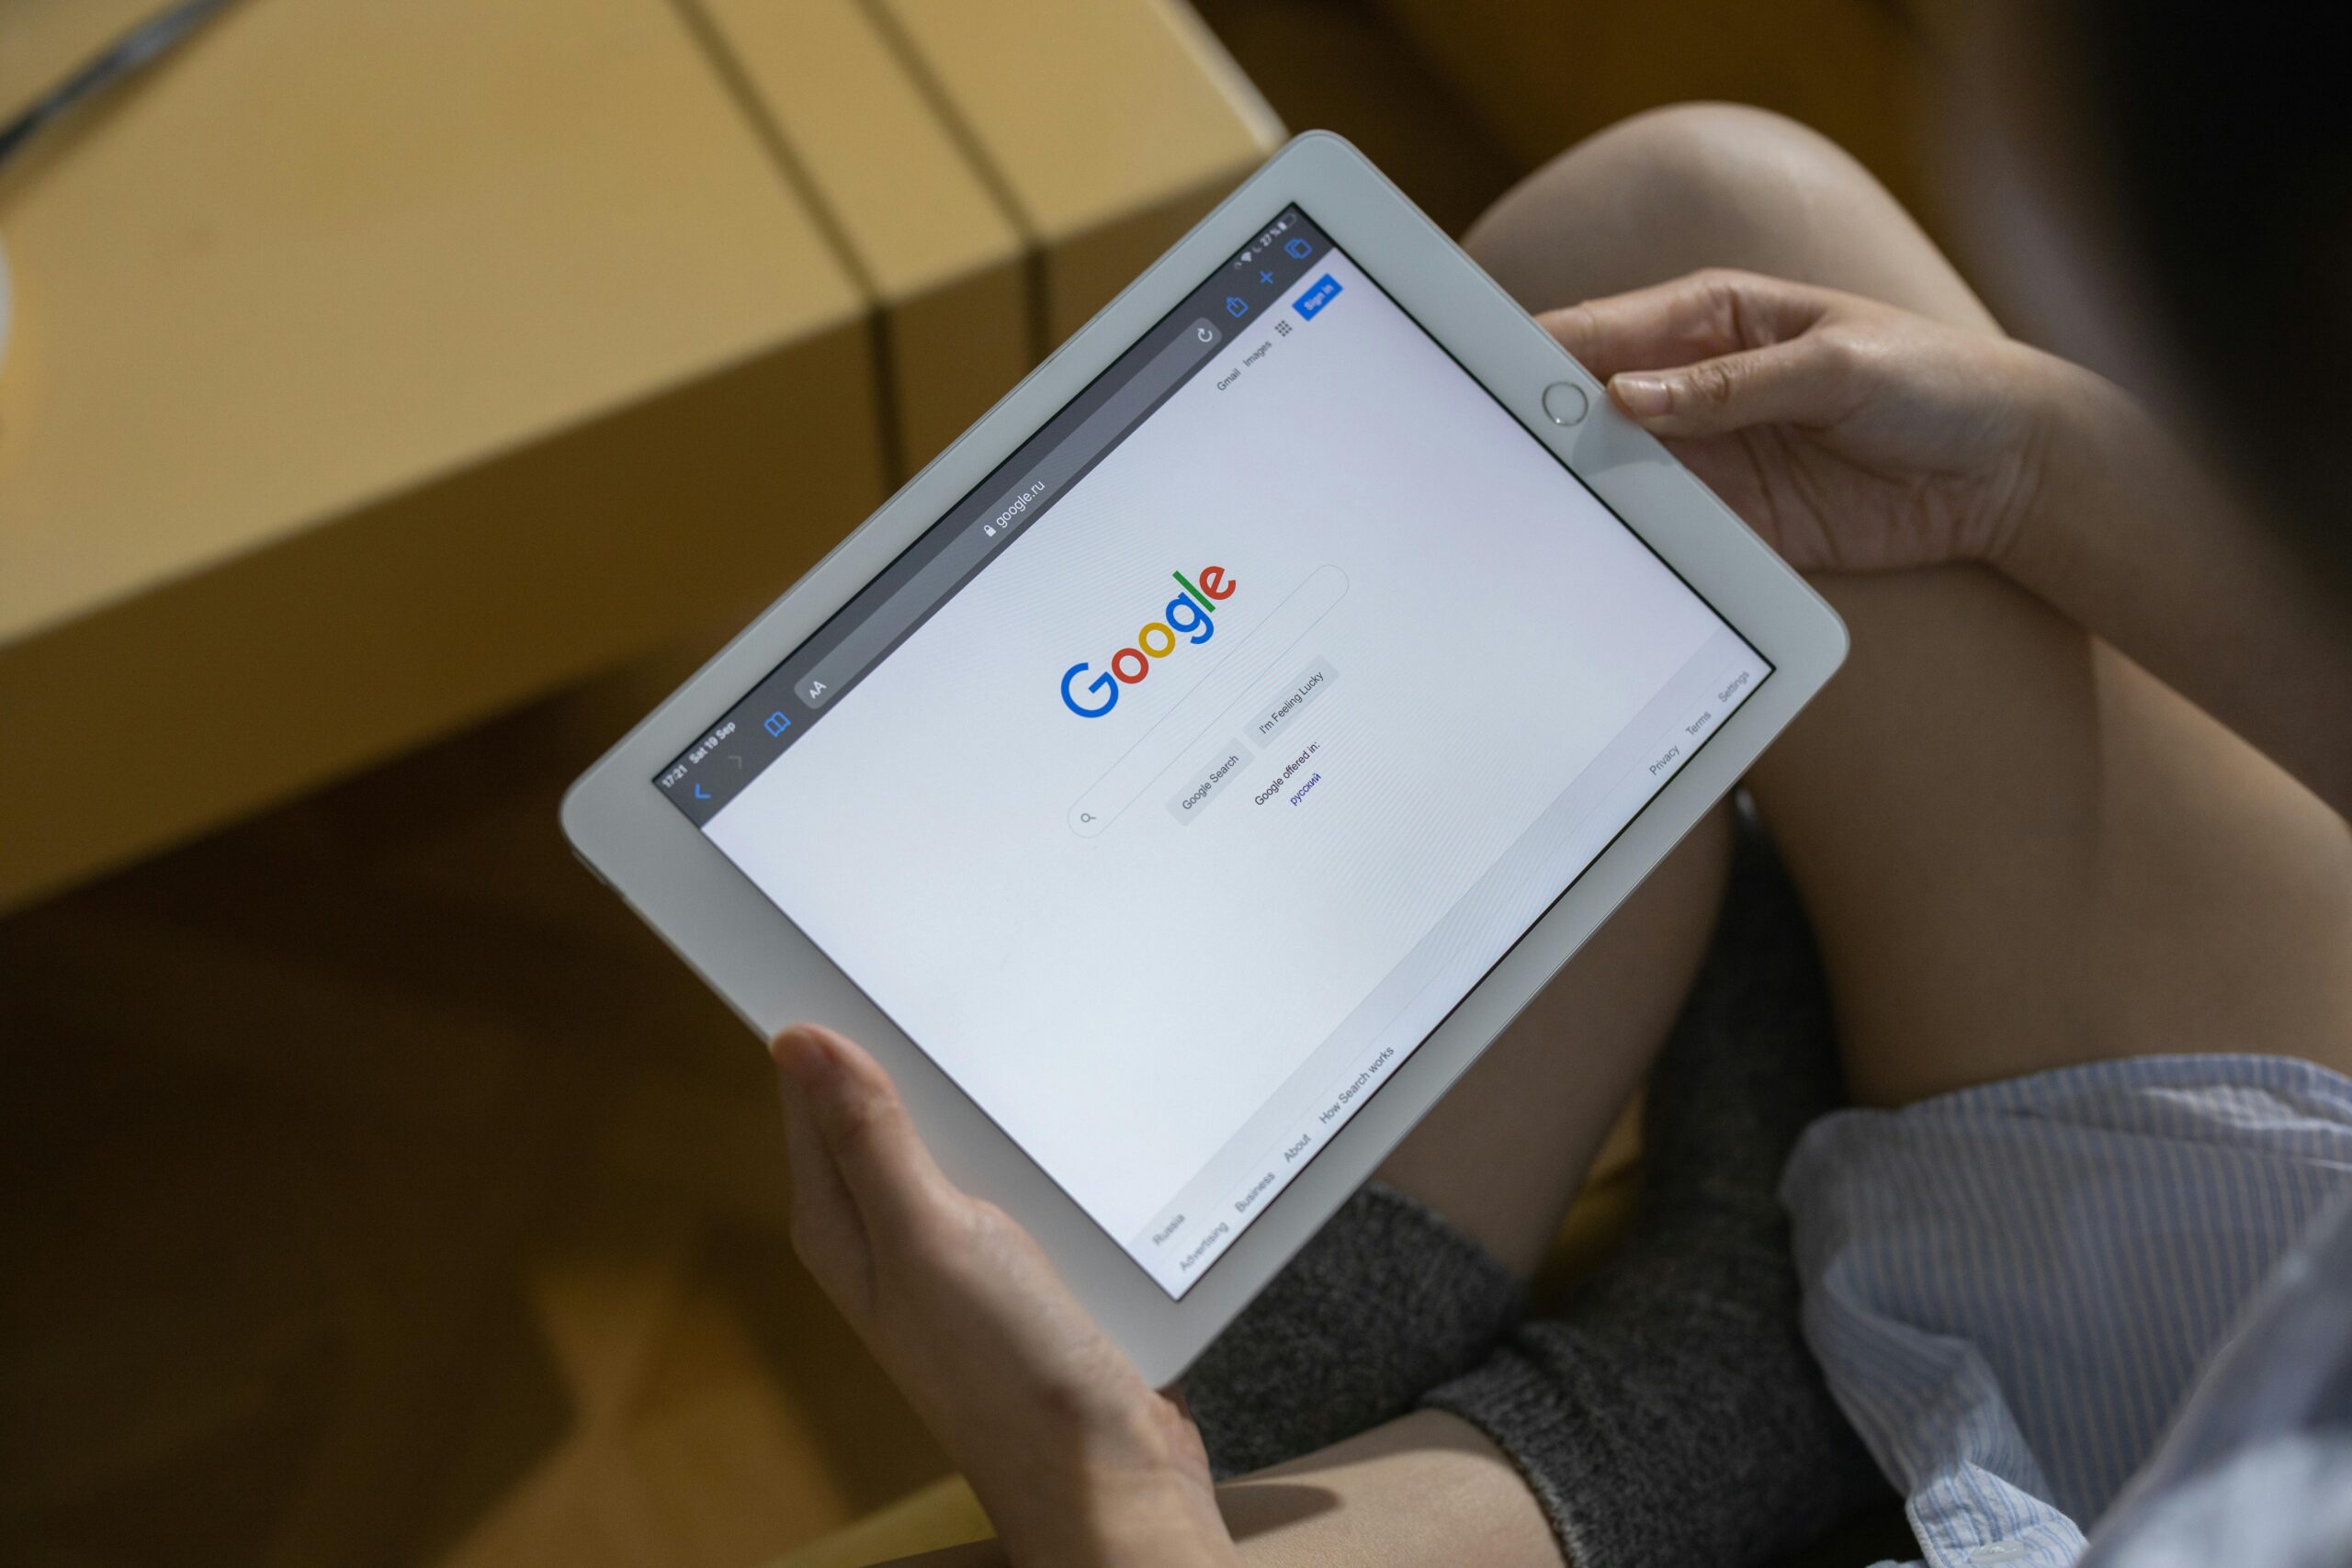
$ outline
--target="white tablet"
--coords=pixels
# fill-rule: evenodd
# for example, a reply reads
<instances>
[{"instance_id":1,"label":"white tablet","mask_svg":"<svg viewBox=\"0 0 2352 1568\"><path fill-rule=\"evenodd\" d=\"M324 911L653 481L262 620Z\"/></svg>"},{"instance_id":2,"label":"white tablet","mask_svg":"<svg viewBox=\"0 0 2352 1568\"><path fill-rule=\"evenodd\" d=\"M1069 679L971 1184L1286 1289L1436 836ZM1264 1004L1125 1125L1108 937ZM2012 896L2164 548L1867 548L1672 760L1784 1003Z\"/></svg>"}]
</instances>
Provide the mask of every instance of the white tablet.
<instances>
[{"instance_id":1,"label":"white tablet","mask_svg":"<svg viewBox=\"0 0 2352 1568\"><path fill-rule=\"evenodd\" d=\"M1170 1380L1317 1227L1832 673L1846 640L1826 604L1648 436L1524 312L1343 141L1318 133L1295 140L594 767L570 792L562 820L579 853L764 1035L797 1019L831 1023L878 1055L949 1175L1012 1213L1151 1380Z\"/></svg>"}]
</instances>

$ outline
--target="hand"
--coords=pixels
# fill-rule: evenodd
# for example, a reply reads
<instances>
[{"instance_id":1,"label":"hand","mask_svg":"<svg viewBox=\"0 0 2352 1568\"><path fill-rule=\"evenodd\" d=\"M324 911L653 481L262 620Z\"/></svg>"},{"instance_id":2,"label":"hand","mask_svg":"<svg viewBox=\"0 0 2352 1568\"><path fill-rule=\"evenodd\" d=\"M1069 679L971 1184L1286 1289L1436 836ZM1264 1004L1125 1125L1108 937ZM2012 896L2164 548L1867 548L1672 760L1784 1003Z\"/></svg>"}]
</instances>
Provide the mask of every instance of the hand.
<instances>
[{"instance_id":1,"label":"hand","mask_svg":"<svg viewBox=\"0 0 2352 1568\"><path fill-rule=\"evenodd\" d=\"M792 1235L799 1257L962 1468L1015 1563L1230 1563L1233 1559L1197 1433L1177 1404L1148 1387L1063 1284L1035 1241L1001 1210L956 1190L927 1154L888 1076L866 1053L834 1032L804 1025L786 1032L771 1046L783 1086L793 1184Z\"/></svg>"},{"instance_id":2,"label":"hand","mask_svg":"<svg viewBox=\"0 0 2352 1568\"><path fill-rule=\"evenodd\" d=\"M2010 340L1960 329L1859 297L1734 271L1713 270L1547 314L1543 324L1606 386L1618 406L1664 442L1794 566L1810 570L1885 570L1964 560L2003 561L2036 506L2053 424L2121 395L2092 374Z\"/></svg>"}]
</instances>

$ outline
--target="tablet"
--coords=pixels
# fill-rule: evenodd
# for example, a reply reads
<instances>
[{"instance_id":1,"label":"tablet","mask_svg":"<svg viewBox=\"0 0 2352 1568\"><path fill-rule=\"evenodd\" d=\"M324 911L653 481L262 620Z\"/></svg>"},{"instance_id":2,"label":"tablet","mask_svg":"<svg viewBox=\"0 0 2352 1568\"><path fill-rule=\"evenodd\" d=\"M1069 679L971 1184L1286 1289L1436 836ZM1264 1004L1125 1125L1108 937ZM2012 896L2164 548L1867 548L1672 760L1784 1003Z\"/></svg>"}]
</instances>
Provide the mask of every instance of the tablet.
<instances>
[{"instance_id":1,"label":"tablet","mask_svg":"<svg viewBox=\"0 0 2352 1568\"><path fill-rule=\"evenodd\" d=\"M563 823L579 853L764 1035L800 1018L835 1025L882 1059L948 1174L1026 1224L1080 1297L1154 1381L1171 1379L1318 1226L1834 671L1846 639L1829 609L1348 144L1317 133L1292 142L590 771L566 797Z\"/></svg>"}]
</instances>

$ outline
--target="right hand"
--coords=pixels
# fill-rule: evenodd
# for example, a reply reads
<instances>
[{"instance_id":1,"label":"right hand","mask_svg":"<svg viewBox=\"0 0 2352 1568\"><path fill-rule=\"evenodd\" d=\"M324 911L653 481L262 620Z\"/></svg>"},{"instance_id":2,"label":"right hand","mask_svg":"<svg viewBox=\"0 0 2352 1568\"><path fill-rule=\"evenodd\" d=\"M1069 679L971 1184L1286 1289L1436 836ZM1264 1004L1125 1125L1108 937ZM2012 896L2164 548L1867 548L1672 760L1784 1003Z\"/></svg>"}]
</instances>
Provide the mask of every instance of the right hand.
<instances>
[{"instance_id":1,"label":"right hand","mask_svg":"<svg viewBox=\"0 0 2352 1568\"><path fill-rule=\"evenodd\" d=\"M1607 387L1614 402L1674 452L1794 566L1806 570L1885 570L1967 560L2003 561L2038 502L2052 425L2064 413L2121 395L2088 372L1996 334L1966 331L1860 297L1731 270L1705 270L1668 283L1545 314L1542 324Z\"/></svg>"},{"instance_id":2,"label":"right hand","mask_svg":"<svg viewBox=\"0 0 2352 1568\"><path fill-rule=\"evenodd\" d=\"M803 1261L968 1477L1012 1561L1026 1565L1121 1563L1218 1568L1234 1561L1200 1437L1178 1400L1152 1390L1061 1280L1038 1245L1001 1209L958 1190L932 1159L886 1071L861 1048L831 1031L802 1025L771 1043L784 1096L793 1183L792 1238Z\"/></svg>"}]
</instances>

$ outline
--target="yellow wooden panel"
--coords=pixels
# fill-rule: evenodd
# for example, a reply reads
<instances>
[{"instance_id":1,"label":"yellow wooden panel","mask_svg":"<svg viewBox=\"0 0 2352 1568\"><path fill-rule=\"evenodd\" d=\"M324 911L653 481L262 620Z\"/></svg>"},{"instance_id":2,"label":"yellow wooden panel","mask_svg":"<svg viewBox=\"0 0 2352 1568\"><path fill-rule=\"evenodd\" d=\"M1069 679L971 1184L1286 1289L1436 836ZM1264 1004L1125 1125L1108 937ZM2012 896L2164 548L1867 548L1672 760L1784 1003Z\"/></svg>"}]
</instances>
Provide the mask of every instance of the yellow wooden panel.
<instances>
[{"instance_id":1,"label":"yellow wooden panel","mask_svg":"<svg viewBox=\"0 0 2352 1568\"><path fill-rule=\"evenodd\" d=\"M790 1552L768 1568L859 1568L994 1538L994 1528L967 1483L960 1475L949 1474L843 1529Z\"/></svg>"},{"instance_id":2,"label":"yellow wooden panel","mask_svg":"<svg viewBox=\"0 0 2352 1568\"><path fill-rule=\"evenodd\" d=\"M8 120L49 88L157 10L164 0L0 0L0 121Z\"/></svg>"},{"instance_id":3,"label":"yellow wooden panel","mask_svg":"<svg viewBox=\"0 0 2352 1568\"><path fill-rule=\"evenodd\" d=\"M882 483L865 302L668 0L244 0L156 72L46 141L0 186L0 221L17 277L18 317L0 397L0 906L169 841L628 654L709 614L766 599L877 500Z\"/></svg>"},{"instance_id":4,"label":"yellow wooden panel","mask_svg":"<svg viewBox=\"0 0 2352 1568\"><path fill-rule=\"evenodd\" d=\"M700 0L719 33L883 299L909 297L1020 255L1021 237L858 0ZM999 26L1013 26L1015 18L1000 14Z\"/></svg>"},{"instance_id":5,"label":"yellow wooden panel","mask_svg":"<svg viewBox=\"0 0 2352 1568\"><path fill-rule=\"evenodd\" d=\"M722 627L756 609L811 565L881 494L867 412L874 404L864 333L849 331L775 352L488 464L368 506L271 550L256 551L0 650L0 909L268 805L621 660L689 626Z\"/></svg>"},{"instance_id":6,"label":"yellow wooden panel","mask_svg":"<svg viewBox=\"0 0 2352 1568\"><path fill-rule=\"evenodd\" d=\"M934 455L1009 389L1030 366L1032 344L1022 234L888 37L862 0L685 0L706 6L712 28L756 99L755 111L772 126L791 173L807 182L883 310L883 333L901 465L909 471Z\"/></svg>"},{"instance_id":7,"label":"yellow wooden panel","mask_svg":"<svg viewBox=\"0 0 2352 1568\"><path fill-rule=\"evenodd\" d=\"M922 462L1129 277L1273 142L1272 118L1180 0L243 0L161 67L79 117L0 179L0 220L17 277L19 317L0 398L0 813L42 831L0 831L0 907L184 837L622 657L686 624L763 601L879 498L886 407L903 464ZM0 91L26 95L130 19L126 5L0 0L7 43ZM82 748L95 727L115 735L127 704L141 727L100 761Z\"/></svg>"},{"instance_id":8,"label":"yellow wooden panel","mask_svg":"<svg viewBox=\"0 0 2352 1568\"><path fill-rule=\"evenodd\" d=\"M244 0L122 101L89 117L0 194L0 218L20 288L18 336L0 392L0 639L9 638L695 374L855 317L862 304L664 0L408 0L392 6L317 0Z\"/></svg>"},{"instance_id":9,"label":"yellow wooden panel","mask_svg":"<svg viewBox=\"0 0 2352 1568\"><path fill-rule=\"evenodd\" d=\"M1009 194L1045 254L1046 333L1056 343L1082 322L1265 155L1281 138L1281 125L1231 61L1181 0L1023 0L1013 26L1005 7L953 0L875 0L879 11L893 20Z\"/></svg>"}]
</instances>

